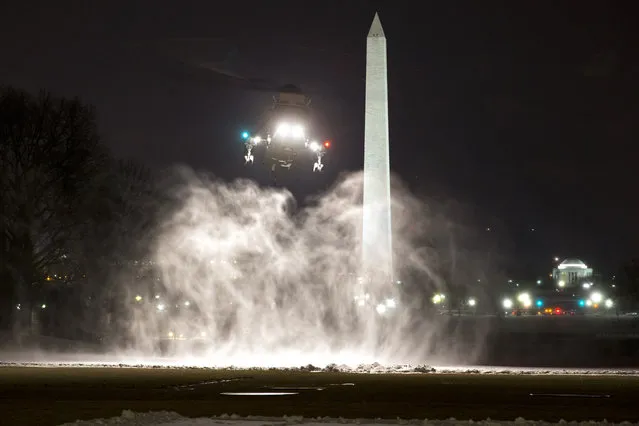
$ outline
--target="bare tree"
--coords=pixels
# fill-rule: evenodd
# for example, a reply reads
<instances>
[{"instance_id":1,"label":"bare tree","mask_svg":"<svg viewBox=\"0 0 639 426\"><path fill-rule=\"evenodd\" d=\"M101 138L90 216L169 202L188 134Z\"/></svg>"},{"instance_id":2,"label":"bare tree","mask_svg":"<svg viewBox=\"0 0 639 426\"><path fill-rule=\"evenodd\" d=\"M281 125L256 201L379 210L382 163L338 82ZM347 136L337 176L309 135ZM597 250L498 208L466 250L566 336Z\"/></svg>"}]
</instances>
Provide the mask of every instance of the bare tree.
<instances>
[{"instance_id":1,"label":"bare tree","mask_svg":"<svg viewBox=\"0 0 639 426\"><path fill-rule=\"evenodd\" d=\"M87 261L81 263L101 262L110 265L140 258L143 254L145 246L142 239L154 222L154 179L151 171L142 165L134 161L111 160L96 181L96 189L90 196L90 204L85 212L89 219L81 228L81 238L78 240L76 258L85 258Z\"/></svg>"},{"instance_id":2,"label":"bare tree","mask_svg":"<svg viewBox=\"0 0 639 426\"><path fill-rule=\"evenodd\" d=\"M90 220L85 213L95 189L96 178L104 167L107 156L97 134L94 110L75 99L56 98L44 92L35 97L26 92L10 88L0 89L0 187L2 210L0 229L2 233L2 257L0 267L4 279L0 286L0 298L4 303L0 310L0 326L11 323L17 303L25 304L32 294L37 291L48 270L64 258L78 232Z\"/></svg>"},{"instance_id":3,"label":"bare tree","mask_svg":"<svg viewBox=\"0 0 639 426\"><path fill-rule=\"evenodd\" d=\"M136 284L137 265L136 261L143 258L148 247L144 238L153 234L148 231L154 220L153 187L154 183L151 171L135 161L125 161L110 159L95 178L93 191L87 195L87 205L82 213L86 219L75 228L76 237L71 240L65 262L61 267L72 286L58 286L57 292L47 295L56 301L57 319L64 317L63 326L49 332L72 338L95 338L104 337L107 330L115 331L109 318L126 319L124 313L118 310L128 301L124 295L130 286Z\"/></svg>"}]
</instances>

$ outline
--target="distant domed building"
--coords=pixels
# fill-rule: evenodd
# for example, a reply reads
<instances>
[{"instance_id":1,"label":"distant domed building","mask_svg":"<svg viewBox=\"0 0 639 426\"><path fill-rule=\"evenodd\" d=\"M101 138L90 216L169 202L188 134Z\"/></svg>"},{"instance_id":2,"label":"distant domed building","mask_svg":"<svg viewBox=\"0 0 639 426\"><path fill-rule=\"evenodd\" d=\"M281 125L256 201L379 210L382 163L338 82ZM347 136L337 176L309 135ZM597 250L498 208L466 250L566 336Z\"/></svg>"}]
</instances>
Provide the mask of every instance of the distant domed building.
<instances>
[{"instance_id":1,"label":"distant domed building","mask_svg":"<svg viewBox=\"0 0 639 426\"><path fill-rule=\"evenodd\" d=\"M578 259L570 259L570 258L563 261L553 269L552 275L555 283L559 288L569 287L573 287L592 277L593 275L593 269L588 267L584 262Z\"/></svg>"}]
</instances>

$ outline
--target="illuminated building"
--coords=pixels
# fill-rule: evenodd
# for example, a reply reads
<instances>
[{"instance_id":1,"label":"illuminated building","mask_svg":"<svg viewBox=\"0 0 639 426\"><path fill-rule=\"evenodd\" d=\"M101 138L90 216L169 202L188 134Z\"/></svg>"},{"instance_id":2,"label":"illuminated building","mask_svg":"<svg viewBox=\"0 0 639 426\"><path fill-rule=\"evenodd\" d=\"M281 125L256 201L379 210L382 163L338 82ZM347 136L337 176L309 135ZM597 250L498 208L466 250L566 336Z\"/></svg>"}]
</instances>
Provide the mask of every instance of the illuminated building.
<instances>
[{"instance_id":1,"label":"illuminated building","mask_svg":"<svg viewBox=\"0 0 639 426\"><path fill-rule=\"evenodd\" d=\"M552 276L557 287L562 288L574 287L579 285L592 278L593 274L593 269L588 267L584 262L578 259L566 259L559 264L553 269Z\"/></svg>"}]
</instances>

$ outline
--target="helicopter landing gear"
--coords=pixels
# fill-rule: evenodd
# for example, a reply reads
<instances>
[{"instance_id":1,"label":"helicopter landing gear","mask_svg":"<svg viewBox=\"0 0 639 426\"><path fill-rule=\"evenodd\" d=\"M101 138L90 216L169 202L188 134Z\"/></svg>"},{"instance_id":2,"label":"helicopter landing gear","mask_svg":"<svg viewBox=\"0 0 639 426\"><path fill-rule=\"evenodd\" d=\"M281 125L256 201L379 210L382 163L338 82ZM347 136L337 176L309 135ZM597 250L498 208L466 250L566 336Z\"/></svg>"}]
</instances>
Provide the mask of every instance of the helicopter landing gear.
<instances>
[{"instance_id":1,"label":"helicopter landing gear","mask_svg":"<svg viewBox=\"0 0 639 426\"><path fill-rule=\"evenodd\" d=\"M322 162L322 156L325 154L322 152L318 152L317 155L317 161L314 163L313 168L313 172L319 171L320 173L325 165Z\"/></svg>"},{"instance_id":2,"label":"helicopter landing gear","mask_svg":"<svg viewBox=\"0 0 639 426\"><path fill-rule=\"evenodd\" d=\"M246 146L247 152L246 150L246 155L244 156L245 160L245 164L247 164L250 162L252 165L254 162L254 156L252 153L253 146L252 145L247 143Z\"/></svg>"}]
</instances>

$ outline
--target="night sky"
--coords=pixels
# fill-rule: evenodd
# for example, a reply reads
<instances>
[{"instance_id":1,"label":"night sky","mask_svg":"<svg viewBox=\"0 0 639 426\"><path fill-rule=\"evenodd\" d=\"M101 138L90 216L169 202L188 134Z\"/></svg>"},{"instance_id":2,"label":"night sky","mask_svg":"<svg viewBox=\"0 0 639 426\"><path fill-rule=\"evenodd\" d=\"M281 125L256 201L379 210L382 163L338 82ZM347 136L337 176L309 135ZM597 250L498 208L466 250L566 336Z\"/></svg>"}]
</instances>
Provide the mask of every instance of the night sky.
<instances>
[{"instance_id":1,"label":"night sky","mask_svg":"<svg viewBox=\"0 0 639 426\"><path fill-rule=\"evenodd\" d=\"M639 255L639 194L638 188L639 78L637 7L630 2L539 1L533 2L454 1L394 2L354 1L295 2L139 1L63 1L17 1L0 7L0 83L32 90L43 88L65 96L78 96L98 107L100 129L107 143L118 156L137 158L154 167L181 162L228 179L246 176L268 184L263 172L244 168L240 135L270 104L270 94L246 90L194 65L200 62L217 62L218 66L243 76L299 85L313 96L313 106L326 136L334 141L323 176L299 170L286 182L299 197L324 189L343 171L360 169L363 163L365 47L367 30L377 9L388 39L392 169L422 195L463 203L479 228L488 227L508 240L509 262L519 274L550 271L552 257L579 257L598 270L613 272L627 258Z\"/></svg>"}]
</instances>

